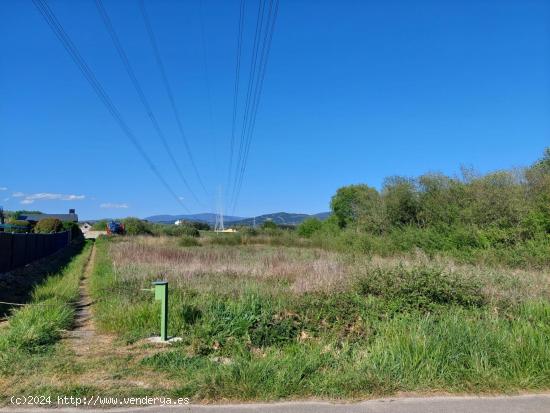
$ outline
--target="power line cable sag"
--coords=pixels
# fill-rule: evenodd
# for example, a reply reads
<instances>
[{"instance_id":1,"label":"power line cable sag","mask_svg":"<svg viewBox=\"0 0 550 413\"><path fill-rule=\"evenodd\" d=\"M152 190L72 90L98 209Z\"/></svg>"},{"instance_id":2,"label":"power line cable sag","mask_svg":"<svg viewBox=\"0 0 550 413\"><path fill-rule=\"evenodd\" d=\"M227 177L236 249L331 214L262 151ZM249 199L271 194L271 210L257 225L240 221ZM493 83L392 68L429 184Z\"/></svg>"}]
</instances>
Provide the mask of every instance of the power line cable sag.
<instances>
[{"instance_id":1,"label":"power line cable sag","mask_svg":"<svg viewBox=\"0 0 550 413\"><path fill-rule=\"evenodd\" d=\"M243 113L243 117L240 141L235 173L231 196L231 205L233 202L236 191L236 186L238 179L238 172L241 168L242 157L244 153L245 133L249 113L251 93L255 77L257 53L263 20L263 10L265 2L262 0L258 3L258 9L252 49L252 54L250 66L250 71L247 88L245 104Z\"/></svg>"},{"instance_id":2,"label":"power line cable sag","mask_svg":"<svg viewBox=\"0 0 550 413\"><path fill-rule=\"evenodd\" d=\"M266 24L266 28L261 46L260 59L258 66L257 75L258 76L253 87L251 109L251 115L249 116L248 123L243 131L245 137L244 142L244 152L243 159L238 172L235 197L234 201L233 210L236 208L236 204L239 196L250 149L252 134L255 124L256 117L259 104L259 99L263 84L263 80L265 76L265 72L267 61L266 46L270 37L270 33L273 28L272 18L273 14L273 1L270 0Z\"/></svg>"},{"instance_id":3,"label":"power line cable sag","mask_svg":"<svg viewBox=\"0 0 550 413\"><path fill-rule=\"evenodd\" d=\"M279 0L270 0L269 10L267 18L266 29L263 40L260 56L260 60L258 74L258 78L255 83L252 104L251 115L247 126L247 130L242 132L246 134L243 159L241 163L241 168L236 183L236 192L233 201L233 211L235 210L241 190L254 132L259 105L260 104L264 81L267 68L267 64L270 52L279 6Z\"/></svg>"},{"instance_id":4,"label":"power line cable sag","mask_svg":"<svg viewBox=\"0 0 550 413\"><path fill-rule=\"evenodd\" d=\"M101 18L123 64L127 73L152 124L156 133L160 139L164 148L168 155L180 178L190 193L197 203L202 204L191 187L184 175L169 145L150 104L138 80L115 30L111 20L101 0L94 0Z\"/></svg>"},{"instance_id":5,"label":"power line cable sag","mask_svg":"<svg viewBox=\"0 0 550 413\"><path fill-rule=\"evenodd\" d=\"M106 107L125 135L134 146L140 155L165 188L185 210L189 212L189 210L158 170L153 162L141 145L129 127L105 90L97 79L95 75L80 54L78 50L45 0L32 0L34 5L38 10L79 69L82 73L100 100Z\"/></svg>"},{"instance_id":6,"label":"power line cable sag","mask_svg":"<svg viewBox=\"0 0 550 413\"><path fill-rule=\"evenodd\" d=\"M213 149L213 154L215 169L215 175L218 176L219 169L218 152L218 143L214 135L212 127L213 123L213 114L209 71L208 60L208 51L206 35L204 12L204 4L203 0L199 0L199 10L200 32L202 47L202 61L205 84L206 84L206 93L208 113L208 127L209 137L212 143ZM212 199L214 210L217 208L215 198L213 195Z\"/></svg>"},{"instance_id":7,"label":"power line cable sag","mask_svg":"<svg viewBox=\"0 0 550 413\"><path fill-rule=\"evenodd\" d=\"M229 192L231 183L234 153L236 124L238 107L238 99L240 80L240 71L242 47L242 43L244 22L245 0L241 0L240 4L239 19L237 35L237 42L236 61L235 74L234 93L233 106L232 123L230 145L230 156L227 183L226 187Z\"/></svg>"},{"instance_id":8,"label":"power line cable sag","mask_svg":"<svg viewBox=\"0 0 550 413\"><path fill-rule=\"evenodd\" d=\"M140 0L139 3L140 10L144 20L148 36L153 49L156 61L170 102L171 108L174 114L178 128L186 149L187 154L197 178L205 194L208 195L208 191L207 191L197 167L188 141L186 136L176 103L174 95L167 76L164 64L162 60L152 26L145 7L144 0Z\"/></svg>"},{"instance_id":9,"label":"power line cable sag","mask_svg":"<svg viewBox=\"0 0 550 413\"><path fill-rule=\"evenodd\" d=\"M246 171L247 161L249 156L250 148L255 128L257 116L262 94L264 81L267 68L267 62L269 57L276 19L278 14L279 0L275 0L275 6L270 29L269 36L264 39L264 46L262 50L261 67L259 84L256 85L253 114L250 126L248 132L247 144L245 150L244 162L243 165L237 192L234 208L235 210ZM271 12L271 5L270 10Z\"/></svg>"}]
</instances>

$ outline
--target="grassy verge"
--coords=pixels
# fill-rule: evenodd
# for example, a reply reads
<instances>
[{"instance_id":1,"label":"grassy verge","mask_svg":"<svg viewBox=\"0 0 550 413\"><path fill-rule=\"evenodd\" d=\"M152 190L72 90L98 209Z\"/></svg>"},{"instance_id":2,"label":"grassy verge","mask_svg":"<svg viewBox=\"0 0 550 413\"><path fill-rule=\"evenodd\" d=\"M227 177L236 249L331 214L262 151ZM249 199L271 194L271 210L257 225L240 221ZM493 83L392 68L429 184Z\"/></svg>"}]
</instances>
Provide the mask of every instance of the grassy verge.
<instances>
[{"instance_id":1,"label":"grassy verge","mask_svg":"<svg viewBox=\"0 0 550 413\"><path fill-rule=\"evenodd\" d=\"M96 266L91 283L98 325L102 330L117 333L130 343L159 332L158 307L150 293L140 290L149 287L151 280L162 277L170 280L170 331L184 340L170 349L146 354L140 360L143 371L155 371L176 382L171 391L194 400L269 400L300 397L361 398L400 392L507 392L550 389L550 305L546 291L528 288L528 277L480 268L450 270L429 262L406 265L399 263L383 266L362 262L342 269L340 262L320 251L264 246L205 245L199 248L156 239L122 239L115 242L99 239ZM339 272L351 272L347 279L338 278L336 283L316 283L320 274L335 275Z\"/></svg>"},{"instance_id":2,"label":"grassy verge","mask_svg":"<svg viewBox=\"0 0 550 413\"><path fill-rule=\"evenodd\" d=\"M0 329L0 374L7 375L19 373L27 368L32 368L38 359L51 353L54 345L60 338L63 330L69 328L74 318L74 304L79 294L79 283L91 249L91 245L87 244L82 251L57 273L51 275L42 283L35 287L30 303L10 315L8 327Z\"/></svg>"}]
</instances>

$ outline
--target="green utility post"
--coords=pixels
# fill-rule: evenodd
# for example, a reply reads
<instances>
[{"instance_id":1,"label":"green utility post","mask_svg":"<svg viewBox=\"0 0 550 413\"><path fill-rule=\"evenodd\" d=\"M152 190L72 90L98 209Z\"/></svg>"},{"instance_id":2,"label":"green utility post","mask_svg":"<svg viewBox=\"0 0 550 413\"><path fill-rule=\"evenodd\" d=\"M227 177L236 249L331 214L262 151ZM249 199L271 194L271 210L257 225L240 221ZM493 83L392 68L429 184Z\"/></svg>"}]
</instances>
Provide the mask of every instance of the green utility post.
<instances>
[{"instance_id":1,"label":"green utility post","mask_svg":"<svg viewBox=\"0 0 550 413\"><path fill-rule=\"evenodd\" d=\"M155 296L155 300L161 300L161 328L160 337L161 341L168 341L168 281L153 281Z\"/></svg>"}]
</instances>

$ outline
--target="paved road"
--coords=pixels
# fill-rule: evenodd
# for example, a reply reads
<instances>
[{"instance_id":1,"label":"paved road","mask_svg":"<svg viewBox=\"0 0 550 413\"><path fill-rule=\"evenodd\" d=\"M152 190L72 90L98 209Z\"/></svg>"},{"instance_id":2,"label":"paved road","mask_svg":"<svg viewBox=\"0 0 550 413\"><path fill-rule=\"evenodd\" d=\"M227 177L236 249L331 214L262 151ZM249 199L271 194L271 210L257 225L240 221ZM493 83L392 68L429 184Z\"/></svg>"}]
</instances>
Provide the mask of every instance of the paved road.
<instances>
[{"instance_id":1,"label":"paved road","mask_svg":"<svg viewBox=\"0 0 550 413\"><path fill-rule=\"evenodd\" d=\"M176 407L160 406L116 409L108 410L113 413L238 413L371 413L550 413L550 394L543 395L508 396L490 397L444 397L384 399L366 401L360 403L338 404L323 402L290 402L263 404L215 405L192 405ZM12 408L0 408L0 412L31 413L44 413L45 409ZM56 413L94 412L105 413L105 410L67 408L55 409Z\"/></svg>"}]
</instances>

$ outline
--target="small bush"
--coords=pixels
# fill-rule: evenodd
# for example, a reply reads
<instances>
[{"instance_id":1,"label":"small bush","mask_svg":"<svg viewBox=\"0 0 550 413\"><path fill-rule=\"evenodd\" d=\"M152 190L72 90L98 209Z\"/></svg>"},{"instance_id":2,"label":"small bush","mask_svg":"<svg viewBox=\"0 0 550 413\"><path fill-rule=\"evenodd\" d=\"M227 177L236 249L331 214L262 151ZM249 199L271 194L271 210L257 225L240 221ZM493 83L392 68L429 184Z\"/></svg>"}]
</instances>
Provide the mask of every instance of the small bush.
<instances>
[{"instance_id":1,"label":"small bush","mask_svg":"<svg viewBox=\"0 0 550 413\"><path fill-rule=\"evenodd\" d=\"M179 246L183 247L200 246L200 244L196 237L184 235L179 239L178 244Z\"/></svg>"},{"instance_id":2,"label":"small bush","mask_svg":"<svg viewBox=\"0 0 550 413\"><path fill-rule=\"evenodd\" d=\"M416 308L429 311L436 305L457 305L465 307L482 306L486 301L482 291L482 286L478 281L468 277L451 273L444 273L441 269L424 267L409 269L398 267L393 269L377 269L359 280L359 289L364 294L378 296L395 302L398 307L409 308Z\"/></svg>"},{"instance_id":3,"label":"small bush","mask_svg":"<svg viewBox=\"0 0 550 413\"><path fill-rule=\"evenodd\" d=\"M310 218L305 220L298 226L297 231L300 236L309 238L316 232L320 230L323 226L322 222L316 218Z\"/></svg>"},{"instance_id":4,"label":"small bush","mask_svg":"<svg viewBox=\"0 0 550 413\"><path fill-rule=\"evenodd\" d=\"M147 235L152 233L151 229L148 223L135 217L130 217L123 220L123 222L126 234L131 235Z\"/></svg>"},{"instance_id":5,"label":"small bush","mask_svg":"<svg viewBox=\"0 0 550 413\"><path fill-rule=\"evenodd\" d=\"M273 221L271 220L267 220L262 223L261 228L265 230L266 229L268 229L273 230L278 228L278 225Z\"/></svg>"},{"instance_id":6,"label":"small bush","mask_svg":"<svg viewBox=\"0 0 550 413\"><path fill-rule=\"evenodd\" d=\"M293 340L297 338L300 330L300 324L297 316L294 315L278 314L268 319L260 319L249 328L249 334L251 342L254 346L261 347L270 346L284 343Z\"/></svg>"},{"instance_id":7,"label":"small bush","mask_svg":"<svg viewBox=\"0 0 550 413\"><path fill-rule=\"evenodd\" d=\"M192 226L185 225L181 225L177 227L176 234L178 235L182 235L192 237L199 237L200 233L198 229Z\"/></svg>"},{"instance_id":8,"label":"small bush","mask_svg":"<svg viewBox=\"0 0 550 413\"><path fill-rule=\"evenodd\" d=\"M242 238L241 234L235 233L218 233L213 236L209 238L209 243L216 245L238 245L242 244Z\"/></svg>"},{"instance_id":9,"label":"small bush","mask_svg":"<svg viewBox=\"0 0 550 413\"><path fill-rule=\"evenodd\" d=\"M95 231L105 231L107 227L108 221L106 220L100 220L93 223L91 229Z\"/></svg>"},{"instance_id":10,"label":"small bush","mask_svg":"<svg viewBox=\"0 0 550 413\"><path fill-rule=\"evenodd\" d=\"M63 231L63 223L59 219L55 218L43 218L35 225L34 230L35 233L54 233Z\"/></svg>"},{"instance_id":11,"label":"small bush","mask_svg":"<svg viewBox=\"0 0 550 413\"><path fill-rule=\"evenodd\" d=\"M153 235L158 236L164 235L169 236L194 236L196 237L201 236L199 230L196 226L191 223L185 223L180 225L164 224L150 224L150 230Z\"/></svg>"},{"instance_id":12,"label":"small bush","mask_svg":"<svg viewBox=\"0 0 550 413\"><path fill-rule=\"evenodd\" d=\"M259 231L256 228L252 227L242 227L238 229L240 233L245 236L249 236L254 237L259 235Z\"/></svg>"}]
</instances>

